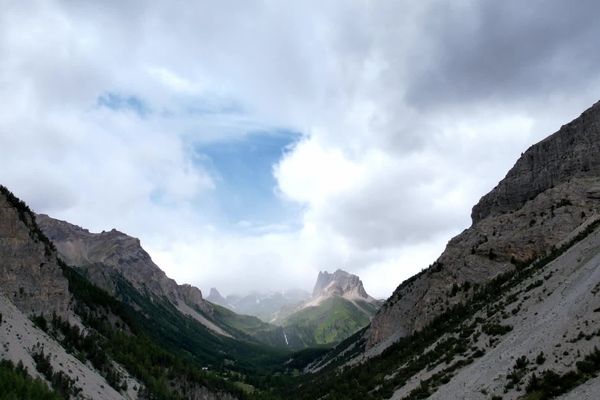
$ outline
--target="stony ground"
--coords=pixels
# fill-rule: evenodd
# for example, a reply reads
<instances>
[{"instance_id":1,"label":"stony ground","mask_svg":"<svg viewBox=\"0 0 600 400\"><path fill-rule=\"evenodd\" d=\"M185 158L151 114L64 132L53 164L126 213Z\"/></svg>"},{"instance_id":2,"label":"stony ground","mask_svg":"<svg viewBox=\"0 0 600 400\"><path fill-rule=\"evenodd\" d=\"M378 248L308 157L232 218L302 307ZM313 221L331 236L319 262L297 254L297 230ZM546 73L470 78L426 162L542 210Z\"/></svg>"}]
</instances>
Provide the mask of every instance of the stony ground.
<instances>
[{"instance_id":1,"label":"stony ground","mask_svg":"<svg viewBox=\"0 0 600 400\"><path fill-rule=\"evenodd\" d=\"M102 400L137 399L137 391L133 388L141 388L140 383L127 376L128 392L123 395L112 388L100 374L88 365L84 364L72 355L67 353L62 346L38 328L4 296L0 294L0 314L2 314L2 322L0 326L0 359L9 359L16 363L21 360L32 376L43 378L36 370L34 361L31 355L32 350L40 346L44 348L44 353L50 355L50 361L54 371L62 371L75 381L75 385L82 389L81 398ZM124 368L120 371L125 373Z\"/></svg>"},{"instance_id":2,"label":"stony ground","mask_svg":"<svg viewBox=\"0 0 600 400\"><path fill-rule=\"evenodd\" d=\"M523 396L525 383L534 371L539 376L542 371L548 369L561 373L575 368L575 363L596 346L600 346L600 338L595 334L600 328L600 230L597 230L553 262L545 266L541 272L525 281L504 296L505 317L501 324L511 325L513 330L500 338L499 342L492 347L485 343L477 343L486 350L484 355L457 372L450 382L440 387L430 398L439 400L466 399L488 399L494 394L506 399L514 399ZM595 379L562 397L566 399L596 399L600 390L600 379ZM507 389L507 376L513 369L517 358L523 356L529 360L522 383L511 389ZM396 391L392 399L397 400L404 398L420 381L435 371L421 373L402 388ZM539 366L534 360L541 351L547 360ZM511 294L513 301L505 301Z\"/></svg>"}]
</instances>

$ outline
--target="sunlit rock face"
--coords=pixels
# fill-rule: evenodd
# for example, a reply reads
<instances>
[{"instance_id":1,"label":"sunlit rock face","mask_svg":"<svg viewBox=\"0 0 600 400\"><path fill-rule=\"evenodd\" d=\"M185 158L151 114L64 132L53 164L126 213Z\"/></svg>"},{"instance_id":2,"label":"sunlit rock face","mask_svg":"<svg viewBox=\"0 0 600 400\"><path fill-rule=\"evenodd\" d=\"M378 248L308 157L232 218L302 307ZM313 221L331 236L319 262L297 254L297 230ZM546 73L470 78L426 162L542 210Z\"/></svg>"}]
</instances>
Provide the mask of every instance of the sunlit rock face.
<instances>
[{"instance_id":1,"label":"sunlit rock face","mask_svg":"<svg viewBox=\"0 0 600 400\"><path fill-rule=\"evenodd\" d=\"M313 297L316 297L324 295L342 295L351 293L355 293L356 295L365 299L369 299L370 296L367 294L359 277L339 269L332 273L325 271L320 272L318 276L317 281L313 290Z\"/></svg>"}]
</instances>

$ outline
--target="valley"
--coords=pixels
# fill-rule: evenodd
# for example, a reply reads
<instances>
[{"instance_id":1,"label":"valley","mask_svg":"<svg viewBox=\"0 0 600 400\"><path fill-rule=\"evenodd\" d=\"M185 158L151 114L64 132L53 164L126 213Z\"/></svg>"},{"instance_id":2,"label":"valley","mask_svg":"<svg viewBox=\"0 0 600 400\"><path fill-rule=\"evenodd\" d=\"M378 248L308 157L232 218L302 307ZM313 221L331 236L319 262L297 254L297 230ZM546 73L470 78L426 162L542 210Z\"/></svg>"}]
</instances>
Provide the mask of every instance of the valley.
<instances>
[{"instance_id":1,"label":"valley","mask_svg":"<svg viewBox=\"0 0 600 400\"><path fill-rule=\"evenodd\" d=\"M359 277L340 269L319 272L312 294L300 291L223 297L215 288L206 299L194 285L176 283L156 265L137 239L116 230L93 233L84 228L34 212L5 186L1 186L0 204L0 380L20 393L30 391L40 398L135 399L332 399L561 399L590 398L600 389L600 267L600 103L596 103L579 117L525 152L503 180L472 209L472 225L450 241L436 262L402 283L385 302L368 295Z\"/></svg>"}]
</instances>

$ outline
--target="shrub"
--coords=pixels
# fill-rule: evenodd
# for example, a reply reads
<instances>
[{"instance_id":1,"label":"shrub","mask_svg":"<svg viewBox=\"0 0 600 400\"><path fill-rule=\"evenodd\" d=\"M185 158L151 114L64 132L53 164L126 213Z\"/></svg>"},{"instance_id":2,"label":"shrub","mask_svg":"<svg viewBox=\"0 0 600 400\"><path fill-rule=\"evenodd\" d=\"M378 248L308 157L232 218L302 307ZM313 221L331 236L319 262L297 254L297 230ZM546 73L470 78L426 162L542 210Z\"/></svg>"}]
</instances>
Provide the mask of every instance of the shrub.
<instances>
[{"instance_id":1,"label":"shrub","mask_svg":"<svg viewBox=\"0 0 600 400\"><path fill-rule=\"evenodd\" d=\"M502 325L493 323L491 324L487 324L482 327L482 331L488 335L491 336L498 336L503 335L511 331L512 331L512 326L508 325Z\"/></svg>"},{"instance_id":2,"label":"shrub","mask_svg":"<svg viewBox=\"0 0 600 400\"><path fill-rule=\"evenodd\" d=\"M540 352L536 357L535 362L537 363L535 364L542 365L546 360L546 359L543 352Z\"/></svg>"},{"instance_id":3,"label":"shrub","mask_svg":"<svg viewBox=\"0 0 600 400\"><path fill-rule=\"evenodd\" d=\"M62 398L51 391L41 379L32 379L27 373L21 362L16 367L11 361L5 360L0 360L0 400L28 399L45 400L59 400Z\"/></svg>"}]
</instances>

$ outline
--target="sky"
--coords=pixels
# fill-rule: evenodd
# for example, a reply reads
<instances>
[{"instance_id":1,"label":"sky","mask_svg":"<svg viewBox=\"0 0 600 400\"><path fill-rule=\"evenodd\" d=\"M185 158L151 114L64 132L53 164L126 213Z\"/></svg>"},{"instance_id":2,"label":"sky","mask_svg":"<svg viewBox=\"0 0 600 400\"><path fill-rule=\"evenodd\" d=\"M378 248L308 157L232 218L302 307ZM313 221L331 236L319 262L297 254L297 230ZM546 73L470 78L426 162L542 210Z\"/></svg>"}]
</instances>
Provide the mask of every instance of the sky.
<instances>
[{"instance_id":1,"label":"sky","mask_svg":"<svg viewBox=\"0 0 600 400\"><path fill-rule=\"evenodd\" d=\"M470 226L470 208L504 176L522 152L600 100L600 3L593 1L383 1L349 0L283 2L279 1L0 1L0 181L35 210L98 232L115 228L138 238L160 268L180 283L192 283L205 291L214 285L224 294L303 288L310 291L319 271L341 268L359 275L371 296L388 297L399 283L434 262L450 238Z\"/></svg>"}]
</instances>

